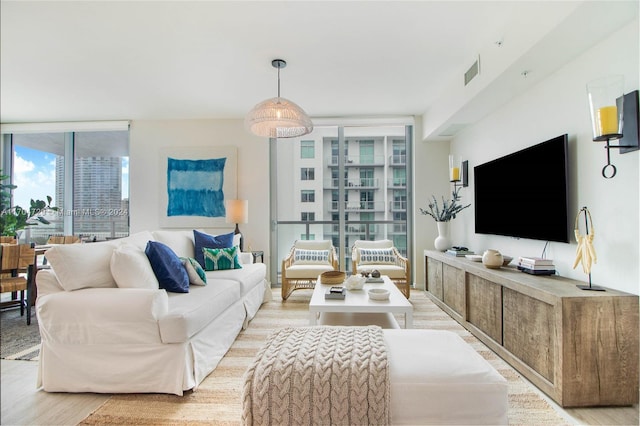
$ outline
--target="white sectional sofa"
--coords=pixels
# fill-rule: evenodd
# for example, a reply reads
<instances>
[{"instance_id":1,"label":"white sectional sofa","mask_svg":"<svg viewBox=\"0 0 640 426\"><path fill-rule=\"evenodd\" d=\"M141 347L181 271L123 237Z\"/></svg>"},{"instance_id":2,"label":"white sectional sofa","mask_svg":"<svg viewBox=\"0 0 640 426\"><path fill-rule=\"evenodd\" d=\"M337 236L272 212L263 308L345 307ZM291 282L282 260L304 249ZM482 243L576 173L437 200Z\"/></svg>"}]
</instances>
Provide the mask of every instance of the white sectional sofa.
<instances>
[{"instance_id":1,"label":"white sectional sofa","mask_svg":"<svg viewBox=\"0 0 640 426\"><path fill-rule=\"evenodd\" d=\"M263 302L270 300L271 292L266 277L266 265L254 262L251 253L240 253L241 269L206 271L207 286L189 285L189 293L172 293L149 285L149 265L145 265L144 250L148 241L158 241L168 246L180 257L194 257L194 239L192 231L145 231L122 239L99 243L66 245L53 248L46 252L53 269L39 271L37 278L38 295L36 309L42 341L39 363L38 385L46 391L60 392L137 393L168 393L182 395L184 390L193 389L214 369L232 344L239 332L256 313ZM125 247L132 253L129 263L120 263L116 272L132 274L139 283L128 288L120 288L113 277L111 260L115 249Z\"/></svg>"}]
</instances>

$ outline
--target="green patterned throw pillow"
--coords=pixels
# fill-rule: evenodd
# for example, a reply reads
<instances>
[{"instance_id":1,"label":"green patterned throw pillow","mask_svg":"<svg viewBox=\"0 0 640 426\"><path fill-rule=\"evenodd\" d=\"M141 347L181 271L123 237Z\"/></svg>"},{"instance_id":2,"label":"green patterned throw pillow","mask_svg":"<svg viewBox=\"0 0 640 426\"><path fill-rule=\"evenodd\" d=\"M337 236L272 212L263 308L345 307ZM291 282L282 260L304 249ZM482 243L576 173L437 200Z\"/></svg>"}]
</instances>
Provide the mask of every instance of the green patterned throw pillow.
<instances>
[{"instance_id":1,"label":"green patterned throw pillow","mask_svg":"<svg viewBox=\"0 0 640 426\"><path fill-rule=\"evenodd\" d=\"M238 269L242 268L238 258L238 247L235 246L231 248L222 248L218 249L204 248L202 249L204 254L205 266L205 271L219 270Z\"/></svg>"},{"instance_id":2,"label":"green patterned throw pillow","mask_svg":"<svg viewBox=\"0 0 640 426\"><path fill-rule=\"evenodd\" d=\"M190 284L199 285L203 285L203 286L207 284L207 278L204 270L197 260L193 258L184 257L180 257L189 277Z\"/></svg>"}]
</instances>

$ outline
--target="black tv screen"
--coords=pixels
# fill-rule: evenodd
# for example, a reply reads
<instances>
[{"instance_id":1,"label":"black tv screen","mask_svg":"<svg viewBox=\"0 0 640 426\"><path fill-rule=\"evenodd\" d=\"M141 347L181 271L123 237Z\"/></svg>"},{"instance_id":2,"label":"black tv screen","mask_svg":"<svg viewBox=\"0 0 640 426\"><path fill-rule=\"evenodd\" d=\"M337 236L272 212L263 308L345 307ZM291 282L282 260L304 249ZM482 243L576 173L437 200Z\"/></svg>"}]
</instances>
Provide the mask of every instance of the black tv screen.
<instances>
[{"instance_id":1,"label":"black tv screen","mask_svg":"<svg viewBox=\"0 0 640 426\"><path fill-rule=\"evenodd\" d=\"M566 134L547 141L480 165L474 168L475 204L475 232L479 234L489 234L568 243L570 226L568 214L568 138Z\"/></svg>"}]
</instances>

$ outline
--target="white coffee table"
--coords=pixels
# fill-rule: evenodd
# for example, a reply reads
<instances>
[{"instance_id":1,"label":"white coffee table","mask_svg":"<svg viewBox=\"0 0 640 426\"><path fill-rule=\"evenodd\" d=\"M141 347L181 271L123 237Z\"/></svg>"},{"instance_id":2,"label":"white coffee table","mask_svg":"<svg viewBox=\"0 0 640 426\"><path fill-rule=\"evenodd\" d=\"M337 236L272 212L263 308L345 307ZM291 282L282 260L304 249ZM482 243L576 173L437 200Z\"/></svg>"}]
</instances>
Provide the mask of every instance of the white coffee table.
<instances>
[{"instance_id":1,"label":"white coffee table","mask_svg":"<svg viewBox=\"0 0 640 426\"><path fill-rule=\"evenodd\" d=\"M325 292L334 285L320 283L322 278L318 277L309 306L310 316L310 325L322 324L327 325L368 325L365 323L377 324L385 328L399 328L393 314L397 313L404 314L404 328L413 328L413 306L387 276L383 276L384 283L365 283L363 290L347 290L345 300L325 299ZM384 288L390 291L390 296L388 300L383 301L369 300L367 290L372 288Z\"/></svg>"}]
</instances>

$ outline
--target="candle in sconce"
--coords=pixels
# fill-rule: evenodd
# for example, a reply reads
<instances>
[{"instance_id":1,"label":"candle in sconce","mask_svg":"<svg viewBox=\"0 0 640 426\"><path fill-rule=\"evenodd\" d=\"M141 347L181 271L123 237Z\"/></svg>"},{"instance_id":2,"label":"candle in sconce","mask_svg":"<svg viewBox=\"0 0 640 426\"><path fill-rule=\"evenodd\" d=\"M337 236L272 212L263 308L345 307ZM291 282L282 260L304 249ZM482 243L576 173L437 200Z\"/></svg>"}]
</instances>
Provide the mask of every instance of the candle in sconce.
<instances>
[{"instance_id":1,"label":"candle in sconce","mask_svg":"<svg viewBox=\"0 0 640 426\"><path fill-rule=\"evenodd\" d=\"M618 134L618 127L617 106L606 106L598 109L597 112L597 121L599 124L600 136Z\"/></svg>"},{"instance_id":2,"label":"candle in sconce","mask_svg":"<svg viewBox=\"0 0 640 426\"><path fill-rule=\"evenodd\" d=\"M460 168L458 167L453 167L451 170L451 181L459 181L460 179Z\"/></svg>"}]
</instances>

